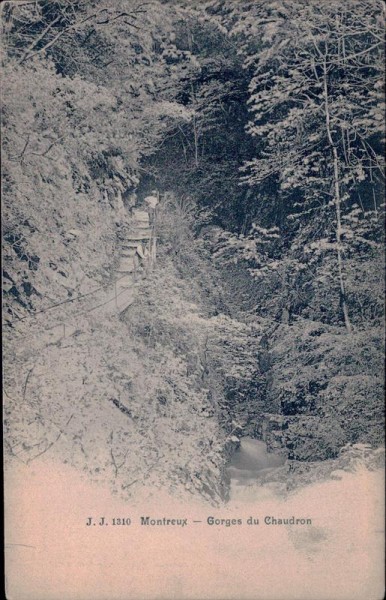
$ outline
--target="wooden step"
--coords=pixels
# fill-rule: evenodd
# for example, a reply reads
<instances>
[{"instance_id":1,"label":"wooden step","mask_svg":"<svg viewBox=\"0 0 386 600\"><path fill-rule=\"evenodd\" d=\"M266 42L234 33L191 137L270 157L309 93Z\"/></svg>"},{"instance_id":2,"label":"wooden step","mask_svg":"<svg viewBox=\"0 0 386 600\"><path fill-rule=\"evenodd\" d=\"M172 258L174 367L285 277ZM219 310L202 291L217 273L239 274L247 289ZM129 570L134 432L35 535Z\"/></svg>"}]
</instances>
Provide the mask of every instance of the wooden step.
<instances>
[{"instance_id":1,"label":"wooden step","mask_svg":"<svg viewBox=\"0 0 386 600\"><path fill-rule=\"evenodd\" d=\"M146 222L140 222L135 224L135 228L131 231L130 230L130 234L134 232L141 231L145 229L151 229L150 226L149 222L145 223Z\"/></svg>"},{"instance_id":2,"label":"wooden step","mask_svg":"<svg viewBox=\"0 0 386 600\"><path fill-rule=\"evenodd\" d=\"M118 291L123 288L132 288L134 284L134 280L132 275L126 275L126 276L119 278L117 282L116 283L117 289Z\"/></svg>"},{"instance_id":3,"label":"wooden step","mask_svg":"<svg viewBox=\"0 0 386 600\"><path fill-rule=\"evenodd\" d=\"M124 240L121 244L122 249L136 248L138 246L138 242L134 240Z\"/></svg>"},{"instance_id":4,"label":"wooden step","mask_svg":"<svg viewBox=\"0 0 386 600\"><path fill-rule=\"evenodd\" d=\"M149 215L147 215L146 218L140 217L141 218L133 217L131 224L140 224L149 223L150 219Z\"/></svg>"},{"instance_id":5,"label":"wooden step","mask_svg":"<svg viewBox=\"0 0 386 600\"><path fill-rule=\"evenodd\" d=\"M143 222L149 221L149 213L146 211L138 209L134 209L132 215L133 213L133 219L139 221L145 221Z\"/></svg>"},{"instance_id":6,"label":"wooden step","mask_svg":"<svg viewBox=\"0 0 386 600\"><path fill-rule=\"evenodd\" d=\"M149 245L148 242L148 238L144 240L137 240L132 244L134 245L122 245L121 251L121 255L124 256L134 256L139 246L142 246L142 250L143 249Z\"/></svg>"},{"instance_id":7,"label":"wooden step","mask_svg":"<svg viewBox=\"0 0 386 600\"><path fill-rule=\"evenodd\" d=\"M135 257L122 257L119 263L119 265L117 269L119 272L123 272L130 271L134 270L136 266L136 262Z\"/></svg>"},{"instance_id":8,"label":"wooden step","mask_svg":"<svg viewBox=\"0 0 386 600\"><path fill-rule=\"evenodd\" d=\"M131 233L127 235L127 240L138 240L149 239L152 235L152 230L150 229L146 229L133 233Z\"/></svg>"},{"instance_id":9,"label":"wooden step","mask_svg":"<svg viewBox=\"0 0 386 600\"><path fill-rule=\"evenodd\" d=\"M127 274L128 276L134 273L135 273L136 269L133 267L129 268L118 268L116 271L117 275L123 275Z\"/></svg>"},{"instance_id":10,"label":"wooden step","mask_svg":"<svg viewBox=\"0 0 386 600\"><path fill-rule=\"evenodd\" d=\"M134 257L136 253L136 248L138 245L137 243L136 247L126 248L121 251L121 257Z\"/></svg>"}]
</instances>

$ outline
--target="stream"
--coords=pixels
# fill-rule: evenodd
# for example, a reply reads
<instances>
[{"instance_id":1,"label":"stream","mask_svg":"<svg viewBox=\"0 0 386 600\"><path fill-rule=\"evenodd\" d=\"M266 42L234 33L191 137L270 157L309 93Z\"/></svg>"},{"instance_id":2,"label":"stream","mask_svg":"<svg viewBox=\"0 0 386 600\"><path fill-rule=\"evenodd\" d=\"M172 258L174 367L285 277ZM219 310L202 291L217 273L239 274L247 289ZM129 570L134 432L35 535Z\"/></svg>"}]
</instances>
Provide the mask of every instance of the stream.
<instances>
[{"instance_id":1,"label":"stream","mask_svg":"<svg viewBox=\"0 0 386 600\"><path fill-rule=\"evenodd\" d=\"M286 457L268 452L265 442L248 437L245 437L240 439L240 447L237 449L232 457L228 470L231 481L231 486L243 486L251 484L255 480L263 473L281 466L285 463Z\"/></svg>"}]
</instances>

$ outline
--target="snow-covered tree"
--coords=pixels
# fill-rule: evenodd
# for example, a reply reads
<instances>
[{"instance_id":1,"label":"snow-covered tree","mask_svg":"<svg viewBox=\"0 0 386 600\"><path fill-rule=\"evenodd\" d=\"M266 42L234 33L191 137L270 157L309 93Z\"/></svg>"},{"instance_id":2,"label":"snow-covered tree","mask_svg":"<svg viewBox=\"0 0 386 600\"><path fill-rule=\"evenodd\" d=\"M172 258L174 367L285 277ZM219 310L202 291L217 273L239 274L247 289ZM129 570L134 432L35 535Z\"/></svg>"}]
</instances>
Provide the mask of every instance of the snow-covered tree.
<instances>
[{"instance_id":1,"label":"snow-covered tree","mask_svg":"<svg viewBox=\"0 0 386 600\"><path fill-rule=\"evenodd\" d=\"M342 5L338 2L270 2L256 7L253 27L248 27L251 21L243 22L234 30L237 35L244 34L248 51L246 66L253 66L254 74L250 83L250 108L252 115L248 128L249 134L258 139L260 144L260 153L244 165L244 181L251 185L263 185L268 179L279 180L282 195L288 195L299 215L306 214L312 219L326 219L334 231L335 240L319 241L319 247L328 243L328 249L334 248L336 259L336 279L340 292L340 303L346 328L350 332L351 326L346 293L343 239L346 233L341 220L356 197L361 182L366 181L374 190L383 175L383 160L382 156L384 99L382 86L383 54L382 36L383 28L383 8L380 3L365 1ZM252 40L257 33L259 40ZM251 52L254 44L257 51Z\"/></svg>"}]
</instances>

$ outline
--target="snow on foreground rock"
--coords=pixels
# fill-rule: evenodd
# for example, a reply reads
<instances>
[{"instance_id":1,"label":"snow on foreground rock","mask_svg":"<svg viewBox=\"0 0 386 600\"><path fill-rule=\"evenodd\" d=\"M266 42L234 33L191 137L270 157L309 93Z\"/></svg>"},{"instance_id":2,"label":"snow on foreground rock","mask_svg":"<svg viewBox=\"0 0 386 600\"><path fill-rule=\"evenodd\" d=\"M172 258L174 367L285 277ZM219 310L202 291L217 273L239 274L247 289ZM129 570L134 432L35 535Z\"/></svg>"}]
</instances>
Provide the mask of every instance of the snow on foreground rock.
<instances>
[{"instance_id":1,"label":"snow on foreground rock","mask_svg":"<svg viewBox=\"0 0 386 600\"><path fill-rule=\"evenodd\" d=\"M383 472L360 469L353 473L345 473L340 480L331 480L311 485L282 500L266 485L256 495L256 489L220 508L211 508L196 501L182 503L155 490L152 498L141 501L139 496L131 503L120 500L103 487L87 482L72 468L51 462L38 461L28 468L22 465L6 475L8 597L20 600L26 598L80 600L91 598L95 600L117 597L132 598L225 599L320 600L379 599L382 594L383 532ZM268 525L263 521L291 517L311 519L312 525ZM130 524L113 526L113 519L130 519ZM250 517L260 524L247 524Z\"/></svg>"}]
</instances>

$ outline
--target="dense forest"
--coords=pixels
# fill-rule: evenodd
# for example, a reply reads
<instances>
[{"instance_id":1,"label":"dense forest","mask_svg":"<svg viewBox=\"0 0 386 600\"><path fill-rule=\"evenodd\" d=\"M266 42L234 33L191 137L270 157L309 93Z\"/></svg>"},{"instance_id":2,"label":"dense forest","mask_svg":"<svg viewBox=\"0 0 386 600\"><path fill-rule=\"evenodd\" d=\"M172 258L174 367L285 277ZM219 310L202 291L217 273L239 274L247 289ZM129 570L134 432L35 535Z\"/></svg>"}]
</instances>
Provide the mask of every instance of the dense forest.
<instances>
[{"instance_id":1,"label":"dense forest","mask_svg":"<svg viewBox=\"0 0 386 600\"><path fill-rule=\"evenodd\" d=\"M360 461L370 467L377 463L383 440L384 196L384 4L379 0L252 0L29 0L2 4L3 258L6 452L9 460L29 462L52 456L110 485L116 493L131 495L144 486L162 487L179 494L197 494L215 504L228 497L226 465L241 436L264 439L269 449L283 454L288 461L275 474L288 488L303 484ZM119 314L99 316L88 310L92 290L111 286L129 213L155 188L159 194L156 220L158 248L157 263L135 281L135 301ZM72 334L52 342L48 329L77 320Z\"/></svg>"}]
</instances>

